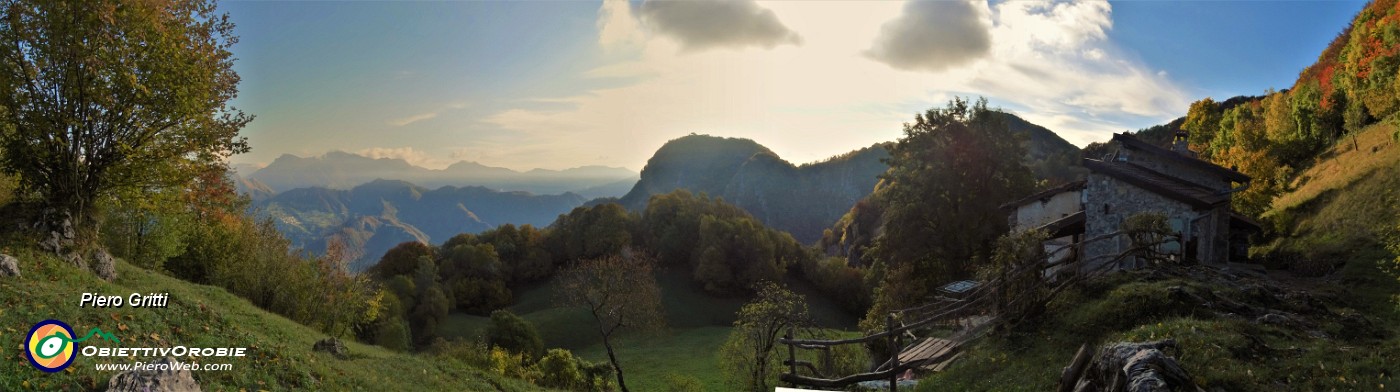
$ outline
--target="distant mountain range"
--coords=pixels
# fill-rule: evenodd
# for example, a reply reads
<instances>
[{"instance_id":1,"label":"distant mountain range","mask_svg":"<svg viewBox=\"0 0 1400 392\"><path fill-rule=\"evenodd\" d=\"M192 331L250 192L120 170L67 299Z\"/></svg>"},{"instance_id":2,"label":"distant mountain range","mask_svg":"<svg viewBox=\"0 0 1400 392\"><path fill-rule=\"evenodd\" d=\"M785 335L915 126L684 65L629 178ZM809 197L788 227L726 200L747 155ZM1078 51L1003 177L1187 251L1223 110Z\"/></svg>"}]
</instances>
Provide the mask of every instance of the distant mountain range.
<instances>
[{"instance_id":1,"label":"distant mountain range","mask_svg":"<svg viewBox=\"0 0 1400 392\"><path fill-rule=\"evenodd\" d=\"M887 143L877 144L814 163L794 165L753 140L691 134L668 142L655 152L638 178L624 168L586 167L559 171L537 170L521 172L463 162L441 170L424 169L397 159L374 159L336 151L317 158L281 157L268 166L246 176L232 175L240 191L254 196L254 207L273 218L282 232L298 246L319 253L332 238L347 244L355 271L369 266L391 247L403 241L441 242L459 233L477 233L506 223L548 226L558 216L580 205L617 202L634 211L643 211L650 197L680 189L719 197L746 210L768 226L791 233L800 243L814 243L857 202L870 195L886 169ZM1054 182L1078 177L1078 149L1047 129L1007 114L1007 123L1015 133L1026 135L1027 161L1039 177ZM443 183L471 181L480 186L452 187ZM580 189L553 195L539 195L562 189ZM511 193L496 189L521 189Z\"/></svg>"},{"instance_id":2,"label":"distant mountain range","mask_svg":"<svg viewBox=\"0 0 1400 392\"><path fill-rule=\"evenodd\" d=\"M431 169L415 166L402 159L374 158L334 150L319 157L300 157L292 155L282 155L265 167L255 170L239 166L242 186L250 190L265 188L276 194L298 188L319 187L333 189L348 189L379 179L404 181L431 189L447 186L479 186L502 191L523 191L535 194L558 194L573 192L589 198L617 196L625 193L638 178L638 174L625 168L589 166L560 170L535 169L523 172L466 161L459 162L442 169Z\"/></svg>"},{"instance_id":3,"label":"distant mountain range","mask_svg":"<svg viewBox=\"0 0 1400 392\"><path fill-rule=\"evenodd\" d=\"M579 194L535 195L524 192L502 192L480 187L459 187L447 186L431 190L403 181L391 180L377 180L346 190L340 190L318 187L293 189L253 203L254 207L274 220L281 232L296 246L318 253L324 251L329 241L335 239L344 243L351 259L350 267L357 272L373 264L389 249L400 242L417 241L432 244L440 243L459 233L476 233L507 223L546 226L559 216L584 203L586 199Z\"/></svg>"}]
</instances>

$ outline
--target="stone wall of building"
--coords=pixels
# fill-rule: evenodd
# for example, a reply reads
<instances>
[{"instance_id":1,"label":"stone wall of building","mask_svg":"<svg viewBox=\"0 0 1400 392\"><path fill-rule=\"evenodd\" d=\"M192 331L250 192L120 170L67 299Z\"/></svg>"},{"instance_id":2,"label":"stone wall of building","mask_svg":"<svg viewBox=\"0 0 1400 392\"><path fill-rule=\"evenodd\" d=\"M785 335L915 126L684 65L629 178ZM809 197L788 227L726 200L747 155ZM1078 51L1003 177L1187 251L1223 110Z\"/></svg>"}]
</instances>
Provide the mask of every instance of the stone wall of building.
<instances>
[{"instance_id":1,"label":"stone wall of building","mask_svg":"<svg viewBox=\"0 0 1400 392\"><path fill-rule=\"evenodd\" d=\"M1089 173L1085 190L1086 233L1085 238L1089 239L1115 232L1120 230L1123 222L1132 215L1145 212L1156 212L1165 214L1174 227L1183 227L1202 214L1186 204L1099 173ZM1111 240L1101 240L1085 245L1083 259L1090 262L1084 263L1083 268L1091 269L1110 261L1115 256L1130 246L1130 242L1125 235ZM1131 262L1125 261L1122 266L1132 268ZM1205 249L1199 247L1198 254Z\"/></svg>"},{"instance_id":2,"label":"stone wall of building","mask_svg":"<svg viewBox=\"0 0 1400 392\"><path fill-rule=\"evenodd\" d=\"M1081 191L1066 191L1038 201L1034 201L1018 206L1012 217L1011 226L1015 231L1020 231L1039 227L1082 210Z\"/></svg>"}]
</instances>

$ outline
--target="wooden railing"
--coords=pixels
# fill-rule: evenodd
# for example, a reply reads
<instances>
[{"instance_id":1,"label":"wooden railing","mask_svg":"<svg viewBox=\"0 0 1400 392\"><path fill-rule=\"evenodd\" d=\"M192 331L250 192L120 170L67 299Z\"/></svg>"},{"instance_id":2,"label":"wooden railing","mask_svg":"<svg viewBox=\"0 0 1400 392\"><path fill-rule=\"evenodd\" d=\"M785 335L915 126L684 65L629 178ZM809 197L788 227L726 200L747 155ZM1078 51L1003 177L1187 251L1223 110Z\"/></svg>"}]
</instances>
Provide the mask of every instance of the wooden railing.
<instances>
[{"instance_id":1,"label":"wooden railing","mask_svg":"<svg viewBox=\"0 0 1400 392\"><path fill-rule=\"evenodd\" d=\"M1004 309L1018 309L1018 305L1034 302L1043 305L1067 288L1089 278L1115 269L1122 260L1132 256L1153 255L1161 244L1175 239L1171 236L1164 236L1159 243L1137 245L1116 255L1105 255L1081 261L1084 245L1100 241L1116 240L1128 233L1120 231L1068 244L1053 249L1037 262L1025 265L984 282L960 298L939 297L928 303L919 306L897 310L886 314L886 330L856 338L834 340L802 339L795 338L795 328L790 326L778 343L788 346L787 372L780 375L780 380L795 385L823 388L842 388L855 383L867 381L889 380L890 391L895 391L899 377L904 371L925 365L919 362L900 364L900 353L907 347L900 343L903 336L917 337L913 332L939 323L979 314L990 316L983 329L1014 321L1001 316ZM864 344L884 340L890 351L890 358L871 371L833 378L831 362L832 348L839 345ZM1009 282L1020 282L1028 278L1027 274L1037 274L1036 284L1044 285L1044 290L1020 290L1013 299L1002 295ZM797 349L822 351L825 370L820 372L813 363L797 360ZM1073 268L1067 279L1054 282L1044 279L1046 270L1055 267ZM1062 252L1073 252L1071 257L1052 262L1052 256ZM976 332L962 337L959 344L977 337ZM812 376L799 374L798 367L808 370ZM1085 264L1093 267L1084 270Z\"/></svg>"}]
</instances>

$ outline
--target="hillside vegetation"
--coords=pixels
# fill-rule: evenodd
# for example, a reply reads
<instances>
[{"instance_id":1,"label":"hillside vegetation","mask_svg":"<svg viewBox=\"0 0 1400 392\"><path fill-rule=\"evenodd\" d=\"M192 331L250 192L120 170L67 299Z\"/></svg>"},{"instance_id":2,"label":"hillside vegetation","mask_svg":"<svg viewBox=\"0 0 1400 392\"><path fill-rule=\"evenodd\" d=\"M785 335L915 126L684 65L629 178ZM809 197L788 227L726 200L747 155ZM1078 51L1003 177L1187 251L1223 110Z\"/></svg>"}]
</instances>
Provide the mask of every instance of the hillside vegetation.
<instances>
[{"instance_id":1,"label":"hillside vegetation","mask_svg":"<svg viewBox=\"0 0 1400 392\"><path fill-rule=\"evenodd\" d=\"M260 309L220 288L194 284L119 262L117 266L119 277L111 284L43 252L7 241L4 252L18 257L23 276L18 278L0 278L0 354L9 359L0 362L0 383L8 390L104 390L114 372L97 372L94 363L135 363L152 359L78 357L69 369L53 375L41 372L30 367L20 348L32 323L51 318L67 322L75 331L99 328L120 338L120 344L94 339L82 344L100 347L248 347L248 356L226 359L177 358L182 361L232 364L231 371L195 371L193 375L205 391L272 390L380 390L411 386L425 390L512 391L539 390L531 384L491 373L482 358L429 353L408 354L348 341L350 358L341 360L327 353L311 351L313 343L327 336L314 329ZM126 296L131 293L170 293L168 309L111 308L107 309L77 308L76 303L83 292Z\"/></svg>"},{"instance_id":2,"label":"hillside vegetation","mask_svg":"<svg viewBox=\"0 0 1400 392\"><path fill-rule=\"evenodd\" d=\"M826 161L798 166L783 160L770 150L752 140L716 137L705 135L692 135L670 141L661 147L648 161L637 184L618 201L632 211L643 210L651 196L683 189L696 193L720 198L743 209L767 225L790 233L801 242L809 243L819 236L822 228L839 217L839 213L870 192L886 166L880 161L887 156L884 145L875 145L835 157Z\"/></svg>"},{"instance_id":3,"label":"hillside vegetation","mask_svg":"<svg viewBox=\"0 0 1400 392\"><path fill-rule=\"evenodd\" d=\"M920 390L1046 390L1055 388L1061 366L1067 366L1080 344L1175 339L1181 348L1174 356L1205 390L1250 391L1380 390L1396 388L1394 363L1400 363L1400 307L1395 302L1400 286L1392 271L1396 258L1381 242L1400 220L1400 172L1400 154L1391 136L1393 125L1376 124L1358 133L1359 150L1348 141L1329 148L1308 170L1300 173L1292 191L1281 195L1267 214L1278 224L1279 237L1255 250L1260 254L1288 253L1295 263L1322 265L1325 278L1307 278L1276 270L1266 278L1238 272L1221 272L1204 268L1176 268L1121 273L1098 280L1058 297L1039 320L1022 321L1019 328L976 342L961 362L921 383Z\"/></svg>"}]
</instances>

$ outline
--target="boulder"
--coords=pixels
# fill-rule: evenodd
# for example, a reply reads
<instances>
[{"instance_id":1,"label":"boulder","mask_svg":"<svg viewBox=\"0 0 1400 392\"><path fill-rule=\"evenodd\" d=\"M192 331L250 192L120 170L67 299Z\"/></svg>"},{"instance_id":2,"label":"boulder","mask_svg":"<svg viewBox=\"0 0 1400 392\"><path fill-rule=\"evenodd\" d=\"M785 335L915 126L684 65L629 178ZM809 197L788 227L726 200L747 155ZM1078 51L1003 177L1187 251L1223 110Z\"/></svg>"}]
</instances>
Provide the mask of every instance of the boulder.
<instances>
[{"instance_id":1,"label":"boulder","mask_svg":"<svg viewBox=\"0 0 1400 392\"><path fill-rule=\"evenodd\" d=\"M93 271L102 279L109 282L113 281L116 277L116 262L114 257L104 249L99 248L93 252L92 259L93 260L92 267Z\"/></svg>"},{"instance_id":2,"label":"boulder","mask_svg":"<svg viewBox=\"0 0 1400 392\"><path fill-rule=\"evenodd\" d=\"M1292 321L1290 318L1284 315L1276 313L1269 313L1255 319L1255 324L1268 324L1284 326L1291 325Z\"/></svg>"},{"instance_id":3,"label":"boulder","mask_svg":"<svg viewBox=\"0 0 1400 392\"><path fill-rule=\"evenodd\" d=\"M348 348L341 339L333 338L334 337L320 340L313 345L313 350L316 351L327 352L338 358L343 359L347 358L349 353Z\"/></svg>"},{"instance_id":4,"label":"boulder","mask_svg":"<svg viewBox=\"0 0 1400 392\"><path fill-rule=\"evenodd\" d=\"M167 357L154 362L155 370L132 370L119 373L111 377L106 392L198 392L202 389L192 375L191 371L184 369L172 370L177 365L181 363L173 358Z\"/></svg>"},{"instance_id":5,"label":"boulder","mask_svg":"<svg viewBox=\"0 0 1400 392\"><path fill-rule=\"evenodd\" d=\"M8 255L0 254L0 276L7 277L11 276L18 277L20 276L20 272L17 259Z\"/></svg>"},{"instance_id":6,"label":"boulder","mask_svg":"<svg viewBox=\"0 0 1400 392\"><path fill-rule=\"evenodd\" d=\"M1138 343L1128 342L1115 343L1102 348L1090 363L1085 364L1083 358L1088 351L1081 347L1081 354L1064 371L1059 390L1081 392L1144 392L1195 391L1199 390L1187 372L1175 360L1163 351L1169 349L1177 352L1177 346L1174 340L1169 339L1163 341Z\"/></svg>"}]
</instances>

